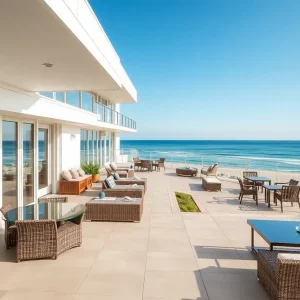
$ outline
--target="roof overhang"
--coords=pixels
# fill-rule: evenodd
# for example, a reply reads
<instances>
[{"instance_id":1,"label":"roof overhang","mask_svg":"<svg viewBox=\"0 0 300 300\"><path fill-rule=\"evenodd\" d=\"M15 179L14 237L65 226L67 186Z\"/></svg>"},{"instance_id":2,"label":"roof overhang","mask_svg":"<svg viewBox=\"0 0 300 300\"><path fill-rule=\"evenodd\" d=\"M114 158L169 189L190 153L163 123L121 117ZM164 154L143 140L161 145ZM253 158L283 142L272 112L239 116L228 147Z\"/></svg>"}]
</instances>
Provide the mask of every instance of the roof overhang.
<instances>
[{"instance_id":1,"label":"roof overhang","mask_svg":"<svg viewBox=\"0 0 300 300\"><path fill-rule=\"evenodd\" d=\"M123 84L122 79L107 57L89 36L88 33L63 0L49 1L45 0L28 0L24 1L14 0L2 0L0 11L0 39L1 43L0 52L0 81L28 91L54 91L77 90L95 91L110 101L117 103L136 103L136 92L134 88L129 91ZM51 68L46 68L41 64L50 63L55 65Z\"/></svg>"}]
</instances>

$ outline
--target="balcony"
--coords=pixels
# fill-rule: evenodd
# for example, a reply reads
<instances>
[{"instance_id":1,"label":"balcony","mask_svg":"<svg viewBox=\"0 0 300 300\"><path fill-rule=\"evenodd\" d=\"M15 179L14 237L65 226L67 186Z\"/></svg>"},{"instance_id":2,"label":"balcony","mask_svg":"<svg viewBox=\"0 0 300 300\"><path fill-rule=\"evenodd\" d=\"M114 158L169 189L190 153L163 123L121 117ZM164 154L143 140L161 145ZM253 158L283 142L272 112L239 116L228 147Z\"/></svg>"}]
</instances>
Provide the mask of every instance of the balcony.
<instances>
[{"instance_id":1,"label":"balcony","mask_svg":"<svg viewBox=\"0 0 300 300\"><path fill-rule=\"evenodd\" d=\"M120 113L114 109L114 105L105 100L101 100L100 96L95 95L88 92L80 91L68 91L66 92L40 92L40 95L62 103L64 103L73 107L79 108L85 111L91 112L97 116L97 121L119 126L134 130L136 130L136 122L130 118Z\"/></svg>"}]
</instances>

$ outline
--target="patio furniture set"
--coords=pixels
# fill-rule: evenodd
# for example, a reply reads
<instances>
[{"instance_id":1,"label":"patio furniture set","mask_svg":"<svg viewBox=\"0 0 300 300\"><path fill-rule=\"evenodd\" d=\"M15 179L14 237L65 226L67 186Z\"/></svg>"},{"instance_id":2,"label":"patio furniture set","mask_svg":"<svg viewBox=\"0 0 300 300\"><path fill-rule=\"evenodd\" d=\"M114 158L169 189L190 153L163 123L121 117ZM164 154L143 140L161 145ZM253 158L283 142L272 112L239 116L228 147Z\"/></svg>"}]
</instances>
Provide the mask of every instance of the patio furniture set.
<instances>
[{"instance_id":1,"label":"patio furniture set","mask_svg":"<svg viewBox=\"0 0 300 300\"><path fill-rule=\"evenodd\" d=\"M289 182L281 183L278 182L273 185L271 183L271 179L267 177L258 176L258 172L252 172L244 171L243 174L243 182L241 178L238 179L240 186L240 192L239 199L241 205L242 200L245 195L251 195L256 202L256 205L258 205L258 190L261 186L262 193L265 189L265 200L269 208L271 203L270 199L271 190L274 194L273 198L276 206L279 200L281 204L281 212L283 212L283 202L290 202L292 206L294 202L298 203L300 209L299 193L300 191L300 186L298 186L298 181L291 179ZM266 181L269 184L265 184Z\"/></svg>"},{"instance_id":2,"label":"patio furniture set","mask_svg":"<svg viewBox=\"0 0 300 300\"><path fill-rule=\"evenodd\" d=\"M133 157L134 169L134 170L141 171L145 171L152 172L153 170L160 171L160 168L164 168L165 171L165 158L161 158L158 160L150 160L140 159L139 157L135 157L134 159Z\"/></svg>"}]
</instances>

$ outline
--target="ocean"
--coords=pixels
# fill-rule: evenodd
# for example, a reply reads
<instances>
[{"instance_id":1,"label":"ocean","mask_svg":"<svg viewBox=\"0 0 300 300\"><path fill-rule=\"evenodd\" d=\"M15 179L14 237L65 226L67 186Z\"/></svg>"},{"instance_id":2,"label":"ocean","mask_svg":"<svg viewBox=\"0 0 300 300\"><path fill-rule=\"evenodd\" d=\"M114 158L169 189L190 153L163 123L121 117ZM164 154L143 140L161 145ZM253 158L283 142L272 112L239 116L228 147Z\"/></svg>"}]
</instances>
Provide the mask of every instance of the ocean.
<instances>
[{"instance_id":1,"label":"ocean","mask_svg":"<svg viewBox=\"0 0 300 300\"><path fill-rule=\"evenodd\" d=\"M227 140L121 140L121 149L123 149L123 153L133 156L137 156L147 159L156 159L160 157L165 157L168 162L177 162L187 164L194 164L205 165L217 162L224 167L248 168L253 169L281 171L300 172L300 141L249 141Z\"/></svg>"}]
</instances>

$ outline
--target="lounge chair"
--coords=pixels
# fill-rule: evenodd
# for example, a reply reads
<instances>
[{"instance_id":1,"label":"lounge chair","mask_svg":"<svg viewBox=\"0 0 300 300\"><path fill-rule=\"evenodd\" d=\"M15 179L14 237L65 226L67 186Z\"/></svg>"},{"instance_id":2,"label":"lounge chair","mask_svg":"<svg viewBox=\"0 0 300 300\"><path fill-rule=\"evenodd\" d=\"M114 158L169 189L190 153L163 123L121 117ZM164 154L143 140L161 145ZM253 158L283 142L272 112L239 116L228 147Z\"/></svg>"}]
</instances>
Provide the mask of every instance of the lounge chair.
<instances>
[{"instance_id":1,"label":"lounge chair","mask_svg":"<svg viewBox=\"0 0 300 300\"><path fill-rule=\"evenodd\" d=\"M296 252L292 253L279 253L278 251L260 250L259 249L257 257L257 276L259 280L262 285L266 290L272 300L293 300L300 299L299 285L300 279L300 254Z\"/></svg>"},{"instance_id":2,"label":"lounge chair","mask_svg":"<svg viewBox=\"0 0 300 300\"><path fill-rule=\"evenodd\" d=\"M201 169L201 173L202 175L211 176L216 176L217 174L217 172L219 165L217 162L216 164L209 166L204 167Z\"/></svg>"},{"instance_id":3,"label":"lounge chair","mask_svg":"<svg viewBox=\"0 0 300 300\"><path fill-rule=\"evenodd\" d=\"M293 206L293 203L296 202L298 203L300 209L299 194L300 190L300 186L282 186L282 190L276 191L274 193L274 198L276 205L278 199L281 203L281 212L283 212L283 202L291 202L291 206Z\"/></svg>"},{"instance_id":4,"label":"lounge chair","mask_svg":"<svg viewBox=\"0 0 300 300\"><path fill-rule=\"evenodd\" d=\"M239 196L240 204L242 203L243 196L246 195L250 195L254 197L252 198L256 201L256 205L258 205L258 192L255 186L253 185L246 185L242 182L241 178L238 178L238 179L240 186L240 192Z\"/></svg>"},{"instance_id":5,"label":"lounge chair","mask_svg":"<svg viewBox=\"0 0 300 300\"><path fill-rule=\"evenodd\" d=\"M111 197L118 197L122 198L127 196L133 198L142 198L143 200L145 190L143 185L138 185L137 183L124 185L120 184L117 184L114 179L113 176L111 176L107 178L102 182L102 190L105 194L106 196Z\"/></svg>"},{"instance_id":6,"label":"lounge chair","mask_svg":"<svg viewBox=\"0 0 300 300\"><path fill-rule=\"evenodd\" d=\"M113 163L109 163L111 164L105 164L106 171L108 171L109 170L112 175L114 172L118 172L120 174L125 174L126 171L127 175L128 176L121 176L124 177L133 177L134 175L134 170L132 168L126 167L118 167Z\"/></svg>"},{"instance_id":7,"label":"lounge chair","mask_svg":"<svg viewBox=\"0 0 300 300\"><path fill-rule=\"evenodd\" d=\"M147 178L140 178L134 177L124 178L116 179L114 176L114 179L117 185L132 185L136 184L139 185L144 186L144 191L146 194L147 186Z\"/></svg>"}]
</instances>

